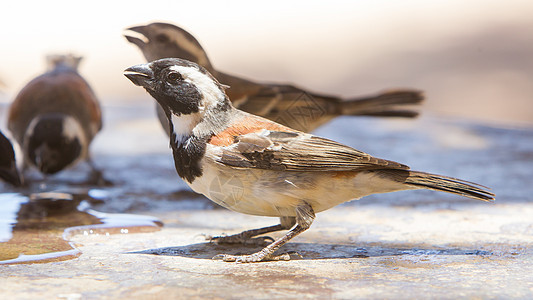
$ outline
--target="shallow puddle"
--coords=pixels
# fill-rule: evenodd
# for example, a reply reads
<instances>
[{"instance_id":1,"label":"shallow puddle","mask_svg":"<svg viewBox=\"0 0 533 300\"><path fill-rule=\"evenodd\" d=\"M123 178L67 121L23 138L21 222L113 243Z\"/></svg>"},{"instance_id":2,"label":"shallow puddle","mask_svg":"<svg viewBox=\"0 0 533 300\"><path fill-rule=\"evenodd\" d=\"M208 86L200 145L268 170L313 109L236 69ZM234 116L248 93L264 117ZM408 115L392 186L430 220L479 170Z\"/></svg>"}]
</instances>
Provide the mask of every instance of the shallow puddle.
<instances>
[{"instance_id":1,"label":"shallow puddle","mask_svg":"<svg viewBox=\"0 0 533 300\"><path fill-rule=\"evenodd\" d=\"M69 240L74 234L97 235L122 234L142 232L151 232L159 230L162 226L161 222L153 217L131 214L112 214L98 212L90 209L90 202L102 202L101 198L105 196L105 192L100 190L92 190L83 194L74 194L58 192L34 193L28 196L16 193L0 193L0 264L27 263L39 263L72 259L80 255L80 251Z\"/></svg>"}]
</instances>

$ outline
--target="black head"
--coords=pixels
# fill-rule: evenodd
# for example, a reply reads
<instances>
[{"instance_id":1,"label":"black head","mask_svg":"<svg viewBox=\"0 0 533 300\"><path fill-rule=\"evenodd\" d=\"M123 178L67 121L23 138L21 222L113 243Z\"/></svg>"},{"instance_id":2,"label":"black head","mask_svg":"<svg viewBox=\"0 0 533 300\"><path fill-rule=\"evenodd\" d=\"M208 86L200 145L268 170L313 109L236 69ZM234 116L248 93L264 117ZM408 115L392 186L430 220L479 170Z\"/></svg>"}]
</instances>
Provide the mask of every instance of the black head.
<instances>
[{"instance_id":1,"label":"black head","mask_svg":"<svg viewBox=\"0 0 533 300\"><path fill-rule=\"evenodd\" d=\"M143 87L159 102L169 120L170 134L170 142L173 152L176 170L180 176L189 182L193 182L196 178L202 174L202 168L200 162L205 153L207 142L213 134L225 128L230 119L232 107L224 92L224 87L203 68L196 64L182 59L174 58L167 58L148 63L133 66L125 70L124 75L135 84Z\"/></svg>"},{"instance_id":2,"label":"black head","mask_svg":"<svg viewBox=\"0 0 533 300\"><path fill-rule=\"evenodd\" d=\"M135 84L143 87L158 101L166 112L179 116L200 112L211 108L218 107L223 110L230 106L229 101L224 92L224 87L208 72L202 67L196 64L182 59L172 58L167 58L154 61L149 63L132 66L124 71L124 75Z\"/></svg>"},{"instance_id":3,"label":"black head","mask_svg":"<svg viewBox=\"0 0 533 300\"><path fill-rule=\"evenodd\" d=\"M74 118L60 114L48 114L39 116L31 122L25 137L23 148L26 156L32 164L45 174L54 174L72 165L85 155L86 138L80 125Z\"/></svg>"},{"instance_id":4,"label":"black head","mask_svg":"<svg viewBox=\"0 0 533 300\"><path fill-rule=\"evenodd\" d=\"M22 183L21 177L17 169L13 147L10 141L6 138L2 132L0 132L0 178L10 183L15 186L20 186Z\"/></svg>"},{"instance_id":5,"label":"black head","mask_svg":"<svg viewBox=\"0 0 533 300\"><path fill-rule=\"evenodd\" d=\"M133 34L127 34L124 35L128 41L138 46L141 50L147 61L151 61L164 58L180 58L197 63L207 68L211 68L211 64L204 50L198 41L189 33L183 29L172 24L166 23L152 23L148 25L131 27L125 30Z\"/></svg>"}]
</instances>

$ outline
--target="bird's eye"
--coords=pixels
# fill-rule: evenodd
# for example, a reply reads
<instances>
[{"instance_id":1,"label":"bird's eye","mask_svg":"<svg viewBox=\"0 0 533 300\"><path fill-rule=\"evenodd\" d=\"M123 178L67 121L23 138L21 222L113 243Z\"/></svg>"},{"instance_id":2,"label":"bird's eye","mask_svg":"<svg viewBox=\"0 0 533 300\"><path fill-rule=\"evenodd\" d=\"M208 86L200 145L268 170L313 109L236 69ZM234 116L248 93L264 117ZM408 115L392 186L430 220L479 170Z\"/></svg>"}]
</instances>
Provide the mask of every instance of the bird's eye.
<instances>
[{"instance_id":1,"label":"bird's eye","mask_svg":"<svg viewBox=\"0 0 533 300\"><path fill-rule=\"evenodd\" d=\"M181 74L177 72L173 72L169 73L169 74L167 78L169 82L175 82L181 80L183 80L183 78Z\"/></svg>"}]
</instances>

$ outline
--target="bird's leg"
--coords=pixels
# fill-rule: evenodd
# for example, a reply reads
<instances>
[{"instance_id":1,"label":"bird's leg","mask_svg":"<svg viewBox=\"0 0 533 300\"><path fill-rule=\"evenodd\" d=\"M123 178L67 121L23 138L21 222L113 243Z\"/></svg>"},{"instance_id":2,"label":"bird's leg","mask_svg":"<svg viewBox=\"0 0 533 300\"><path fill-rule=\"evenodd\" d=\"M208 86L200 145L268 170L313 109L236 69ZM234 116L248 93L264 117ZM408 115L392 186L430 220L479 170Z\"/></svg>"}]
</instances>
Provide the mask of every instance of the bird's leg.
<instances>
[{"instance_id":1,"label":"bird's leg","mask_svg":"<svg viewBox=\"0 0 533 300\"><path fill-rule=\"evenodd\" d=\"M86 160L91 169L88 180L89 183L92 184L100 186L112 186L113 182L109 180L106 179L103 175L102 171L98 169L92 160L90 156L88 156Z\"/></svg>"},{"instance_id":2,"label":"bird's leg","mask_svg":"<svg viewBox=\"0 0 533 300\"><path fill-rule=\"evenodd\" d=\"M311 225L315 217L314 211L310 205L304 202L296 208L296 224L286 235L272 243L258 252L248 255L236 255L220 254L214 257L214 259L221 259L227 262L234 262L247 263L271 260L290 260L290 255L273 256L274 252L294 237L308 229Z\"/></svg>"},{"instance_id":3,"label":"bird's leg","mask_svg":"<svg viewBox=\"0 0 533 300\"><path fill-rule=\"evenodd\" d=\"M267 236L254 238L255 236L263 234L282 230L289 229L296 223L296 219L293 217L280 217L280 224L261 228L244 231L240 233L232 235L226 236L206 236L206 240L212 241L218 244L243 244L264 245L269 242L274 242L273 238Z\"/></svg>"}]
</instances>

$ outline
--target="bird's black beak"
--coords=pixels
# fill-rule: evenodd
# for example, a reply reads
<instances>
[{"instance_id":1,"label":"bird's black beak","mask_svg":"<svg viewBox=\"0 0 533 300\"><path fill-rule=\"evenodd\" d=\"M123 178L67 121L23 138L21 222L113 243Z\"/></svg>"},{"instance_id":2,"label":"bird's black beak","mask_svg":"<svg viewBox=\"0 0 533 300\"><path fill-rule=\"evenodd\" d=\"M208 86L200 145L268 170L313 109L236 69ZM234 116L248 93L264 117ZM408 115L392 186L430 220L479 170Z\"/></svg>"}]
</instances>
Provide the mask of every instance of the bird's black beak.
<instances>
[{"instance_id":1,"label":"bird's black beak","mask_svg":"<svg viewBox=\"0 0 533 300\"><path fill-rule=\"evenodd\" d=\"M23 182L22 178L15 166L11 166L13 167L8 169L6 168L0 168L0 177L14 186L21 186Z\"/></svg>"},{"instance_id":2,"label":"bird's black beak","mask_svg":"<svg viewBox=\"0 0 533 300\"><path fill-rule=\"evenodd\" d=\"M150 67L149 63L145 64L141 64L133 66L128 68L124 71L124 75L136 85L148 88L153 78L153 72Z\"/></svg>"},{"instance_id":3,"label":"bird's black beak","mask_svg":"<svg viewBox=\"0 0 533 300\"><path fill-rule=\"evenodd\" d=\"M149 40L147 35L146 26L134 26L136 27L131 27L126 29L126 33L124 33L124 37L131 43L135 44L136 45L141 49L143 49L148 42L148 40Z\"/></svg>"}]
</instances>

